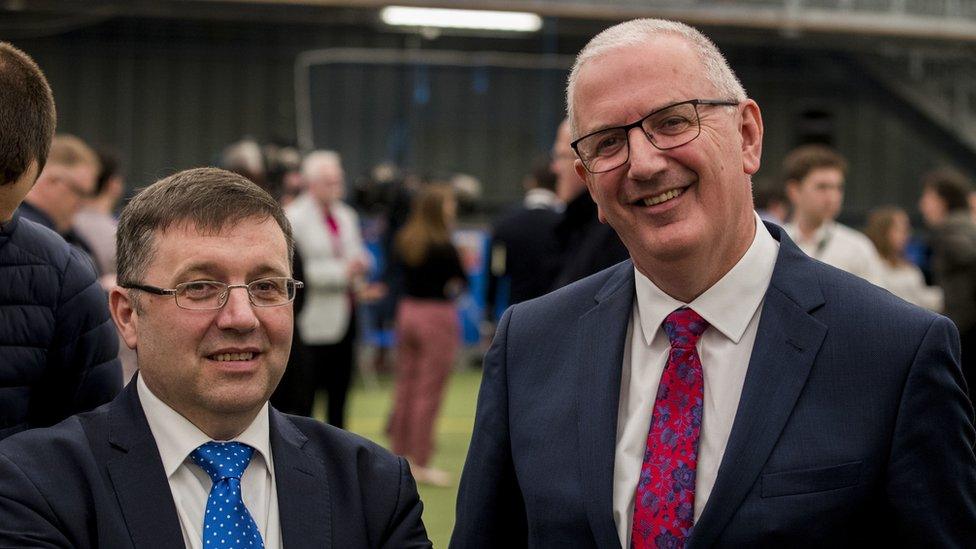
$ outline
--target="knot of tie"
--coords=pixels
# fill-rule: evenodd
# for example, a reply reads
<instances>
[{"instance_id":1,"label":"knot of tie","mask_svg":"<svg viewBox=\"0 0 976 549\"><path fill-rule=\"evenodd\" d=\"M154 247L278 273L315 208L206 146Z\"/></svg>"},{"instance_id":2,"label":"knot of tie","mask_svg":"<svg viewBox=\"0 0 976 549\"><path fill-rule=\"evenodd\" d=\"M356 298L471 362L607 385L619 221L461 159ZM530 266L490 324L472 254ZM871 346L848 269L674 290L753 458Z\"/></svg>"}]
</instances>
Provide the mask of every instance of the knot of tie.
<instances>
[{"instance_id":1,"label":"knot of tie","mask_svg":"<svg viewBox=\"0 0 976 549\"><path fill-rule=\"evenodd\" d=\"M248 465L253 453L253 448L245 444L237 442L219 442L211 441L200 446L192 452L190 456L191 460L206 472L215 484L222 480L230 478L239 479Z\"/></svg>"},{"instance_id":2,"label":"knot of tie","mask_svg":"<svg viewBox=\"0 0 976 549\"><path fill-rule=\"evenodd\" d=\"M683 307L670 313L666 318L663 325L665 331L669 339L672 348L694 348L703 332L708 328L709 324L700 315L690 308Z\"/></svg>"}]
</instances>

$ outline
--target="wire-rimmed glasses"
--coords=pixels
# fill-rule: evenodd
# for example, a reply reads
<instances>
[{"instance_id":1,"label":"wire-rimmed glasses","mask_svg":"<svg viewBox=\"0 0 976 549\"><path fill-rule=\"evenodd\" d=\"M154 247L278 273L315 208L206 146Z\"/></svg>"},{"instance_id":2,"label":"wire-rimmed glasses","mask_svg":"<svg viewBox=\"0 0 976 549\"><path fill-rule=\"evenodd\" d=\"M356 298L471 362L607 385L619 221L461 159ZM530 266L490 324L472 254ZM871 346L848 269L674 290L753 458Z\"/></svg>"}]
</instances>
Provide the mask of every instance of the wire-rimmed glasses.
<instances>
[{"instance_id":1,"label":"wire-rimmed glasses","mask_svg":"<svg viewBox=\"0 0 976 549\"><path fill-rule=\"evenodd\" d=\"M266 277L244 284L227 284L219 281L199 280L183 282L170 289L135 283L119 284L124 288L144 291L157 295L173 295L178 307L190 310L214 310L222 308L226 303L231 290L235 288L245 288L251 304L258 307L270 307L284 305L294 300L298 289L303 287L303 282L287 277Z\"/></svg>"}]
</instances>

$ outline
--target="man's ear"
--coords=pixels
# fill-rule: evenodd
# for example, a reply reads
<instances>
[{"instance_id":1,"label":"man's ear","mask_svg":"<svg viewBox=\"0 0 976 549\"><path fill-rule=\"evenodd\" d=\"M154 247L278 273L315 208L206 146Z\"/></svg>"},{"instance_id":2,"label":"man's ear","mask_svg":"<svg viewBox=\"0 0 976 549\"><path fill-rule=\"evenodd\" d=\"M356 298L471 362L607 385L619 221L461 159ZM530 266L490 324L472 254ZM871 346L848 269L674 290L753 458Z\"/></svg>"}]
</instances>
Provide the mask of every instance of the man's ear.
<instances>
[{"instance_id":1,"label":"man's ear","mask_svg":"<svg viewBox=\"0 0 976 549\"><path fill-rule=\"evenodd\" d=\"M137 349L137 334L138 314L137 307L129 293L129 291L117 286L111 290L109 297L109 306L112 318L116 325L118 330L126 344L131 349Z\"/></svg>"},{"instance_id":2,"label":"man's ear","mask_svg":"<svg viewBox=\"0 0 976 549\"><path fill-rule=\"evenodd\" d=\"M760 168L761 160L763 130L763 124L759 107L753 100L747 99L744 104L740 129L742 140L742 147L743 169L744 173L751 175L755 174Z\"/></svg>"},{"instance_id":3,"label":"man's ear","mask_svg":"<svg viewBox=\"0 0 976 549\"><path fill-rule=\"evenodd\" d=\"M579 178L584 182L591 197L597 205L599 222L606 224L607 222L601 207L594 197L595 197L592 187L593 183L592 176L585 168L581 160L578 157L574 162L574 168Z\"/></svg>"}]
</instances>

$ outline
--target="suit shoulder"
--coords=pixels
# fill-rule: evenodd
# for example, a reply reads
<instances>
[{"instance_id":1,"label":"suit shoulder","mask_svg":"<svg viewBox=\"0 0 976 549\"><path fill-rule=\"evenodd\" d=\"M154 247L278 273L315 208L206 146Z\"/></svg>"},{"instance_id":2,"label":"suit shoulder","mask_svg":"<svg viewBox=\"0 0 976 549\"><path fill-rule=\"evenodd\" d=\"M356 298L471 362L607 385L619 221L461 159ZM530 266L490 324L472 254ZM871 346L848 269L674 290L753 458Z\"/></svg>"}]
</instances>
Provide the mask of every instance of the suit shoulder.
<instances>
[{"instance_id":1,"label":"suit shoulder","mask_svg":"<svg viewBox=\"0 0 976 549\"><path fill-rule=\"evenodd\" d=\"M820 281L827 307L832 310L842 312L844 316L852 321L868 323L873 326L880 327L876 321L880 319L886 319L885 326L928 326L941 315L909 303L891 293L887 290L860 277L816 260L810 259L811 268L815 270Z\"/></svg>"},{"instance_id":2,"label":"suit shoulder","mask_svg":"<svg viewBox=\"0 0 976 549\"><path fill-rule=\"evenodd\" d=\"M624 284L633 284L633 263L628 259L542 296L517 304L522 313L535 314L550 314L574 310L587 310L593 307L597 298L602 294L614 291Z\"/></svg>"},{"instance_id":3,"label":"suit shoulder","mask_svg":"<svg viewBox=\"0 0 976 549\"><path fill-rule=\"evenodd\" d=\"M385 468L393 467L399 472L399 458L393 453L374 442L366 438L311 418L286 414L281 414L309 439L309 443L314 445L316 452L324 455L334 455L340 459L354 459L358 461L364 460Z\"/></svg>"}]
</instances>

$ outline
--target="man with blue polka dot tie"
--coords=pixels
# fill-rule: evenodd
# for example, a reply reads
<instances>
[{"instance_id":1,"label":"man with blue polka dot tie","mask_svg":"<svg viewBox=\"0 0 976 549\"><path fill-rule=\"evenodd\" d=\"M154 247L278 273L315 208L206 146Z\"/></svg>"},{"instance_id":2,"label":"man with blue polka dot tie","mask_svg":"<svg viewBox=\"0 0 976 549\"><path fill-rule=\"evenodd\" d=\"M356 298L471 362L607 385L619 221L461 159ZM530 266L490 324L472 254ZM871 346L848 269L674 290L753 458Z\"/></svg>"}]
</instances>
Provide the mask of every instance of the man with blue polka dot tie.
<instances>
[{"instance_id":1,"label":"man with blue polka dot tie","mask_svg":"<svg viewBox=\"0 0 976 549\"><path fill-rule=\"evenodd\" d=\"M0 441L0 547L145 548L307 548L430 549L431 545L421 518L423 508L407 461L365 439L310 418L279 413L268 401L287 365L294 328L293 300L303 283L292 278L293 241L289 221L273 198L251 181L225 170L202 168L177 173L144 189L125 206L118 225L118 281L108 301L121 336L137 353L138 373L115 400L91 413L73 417L53 428L38 429Z\"/></svg>"}]
</instances>

